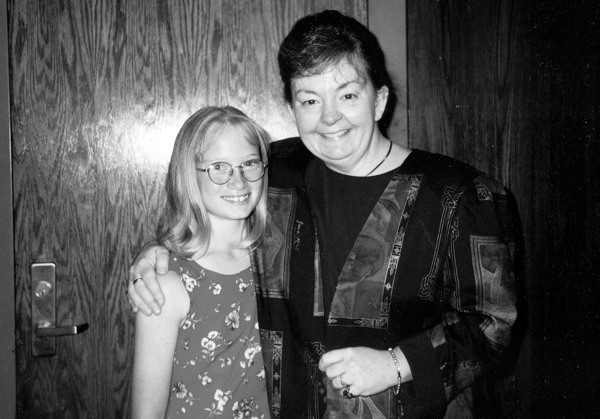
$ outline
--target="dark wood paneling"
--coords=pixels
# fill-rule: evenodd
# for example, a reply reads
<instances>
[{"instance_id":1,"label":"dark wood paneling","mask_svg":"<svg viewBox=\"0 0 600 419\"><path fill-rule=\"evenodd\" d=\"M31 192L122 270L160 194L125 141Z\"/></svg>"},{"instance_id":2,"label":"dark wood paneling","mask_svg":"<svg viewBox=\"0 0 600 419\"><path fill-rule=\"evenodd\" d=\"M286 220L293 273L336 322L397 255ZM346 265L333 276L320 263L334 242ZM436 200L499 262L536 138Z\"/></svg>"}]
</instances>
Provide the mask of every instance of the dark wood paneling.
<instances>
[{"instance_id":1,"label":"dark wood paneling","mask_svg":"<svg viewBox=\"0 0 600 419\"><path fill-rule=\"evenodd\" d=\"M128 409L133 323L124 295L124 284L133 249L152 236L163 197L163 182L176 131L189 114L205 104L234 104L264 125L276 138L295 134L295 127L282 104L276 65L276 48L293 23L303 15L325 8L338 8L366 23L366 1L236 1L99 0L94 2L74 0L8 0L14 180L17 371L17 397L19 417L94 418L124 418ZM58 338L56 358L32 358L30 320L30 264L40 261L57 263L58 323L64 325L90 322L90 329L80 336Z\"/></svg>"},{"instance_id":2,"label":"dark wood paneling","mask_svg":"<svg viewBox=\"0 0 600 419\"><path fill-rule=\"evenodd\" d=\"M600 359L597 344L600 333L600 166L600 35L600 3L593 1L582 0L566 3L555 1L536 1L527 6L531 20L528 41L532 47L533 70L531 80L534 95L531 107L536 129L531 132L535 153L531 157L534 163L531 229L532 269L537 299L535 325L532 331L537 357L534 364L535 411L550 417L595 417L600 409L600 388L599 384Z\"/></svg>"},{"instance_id":3,"label":"dark wood paneling","mask_svg":"<svg viewBox=\"0 0 600 419\"><path fill-rule=\"evenodd\" d=\"M500 179L508 178L511 169L512 157L518 150L523 120L523 111L527 109L527 92L519 88L527 77L527 54L522 42L523 16L512 0L499 0L489 2L467 1L408 2L409 88L410 114L409 129L411 146L431 150L458 157Z\"/></svg>"},{"instance_id":4,"label":"dark wood paneling","mask_svg":"<svg viewBox=\"0 0 600 419\"><path fill-rule=\"evenodd\" d=\"M598 336L599 257L600 217L600 183L599 98L600 5L590 1L573 2L496 0L483 2L467 0L421 1L407 1L409 105L409 145L457 157L502 181L514 196L523 229L523 282L529 309L521 311L526 315L526 332L513 378L504 389L513 391L505 406L508 417L591 417L598 395L597 374L600 364L590 336Z\"/></svg>"}]
</instances>

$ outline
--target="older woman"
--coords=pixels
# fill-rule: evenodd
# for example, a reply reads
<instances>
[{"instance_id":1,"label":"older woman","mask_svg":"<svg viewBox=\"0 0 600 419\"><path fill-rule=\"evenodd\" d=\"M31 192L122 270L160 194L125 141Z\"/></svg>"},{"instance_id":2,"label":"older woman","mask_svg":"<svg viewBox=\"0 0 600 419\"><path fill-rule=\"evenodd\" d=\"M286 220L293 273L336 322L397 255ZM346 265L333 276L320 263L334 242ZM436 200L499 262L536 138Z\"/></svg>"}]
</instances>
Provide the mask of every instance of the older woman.
<instances>
[{"instance_id":1,"label":"older woman","mask_svg":"<svg viewBox=\"0 0 600 419\"><path fill-rule=\"evenodd\" d=\"M391 87L380 46L373 34L355 20L332 10L299 19L282 43L278 57L286 102L295 120L300 137L271 144L269 201L270 225L261 245L253 254L263 351L269 376L272 416L289 418L338 417L384 418L482 414L484 386L500 363L516 317L515 279L511 264L514 236L503 187L474 169L448 157L405 148L385 138L378 124L386 110ZM133 307L157 312L162 297L153 266L166 267L165 251L149 245L130 270L129 294Z\"/></svg>"}]
</instances>

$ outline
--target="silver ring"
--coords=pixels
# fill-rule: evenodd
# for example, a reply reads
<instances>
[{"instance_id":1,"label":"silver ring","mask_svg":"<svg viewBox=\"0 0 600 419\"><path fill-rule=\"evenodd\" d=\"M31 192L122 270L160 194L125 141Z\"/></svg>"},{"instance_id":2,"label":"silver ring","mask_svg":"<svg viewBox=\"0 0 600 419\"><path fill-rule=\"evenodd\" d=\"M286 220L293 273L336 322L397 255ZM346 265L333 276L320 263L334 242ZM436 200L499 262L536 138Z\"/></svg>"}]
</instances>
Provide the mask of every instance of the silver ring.
<instances>
[{"instance_id":1,"label":"silver ring","mask_svg":"<svg viewBox=\"0 0 600 419\"><path fill-rule=\"evenodd\" d=\"M349 399L353 398L354 396L350 389L350 385L345 385L344 389L342 391L342 397Z\"/></svg>"},{"instance_id":2,"label":"silver ring","mask_svg":"<svg viewBox=\"0 0 600 419\"><path fill-rule=\"evenodd\" d=\"M137 284L135 283L142 279L142 277L138 277L136 278L132 281L133 286L134 285Z\"/></svg>"}]
</instances>

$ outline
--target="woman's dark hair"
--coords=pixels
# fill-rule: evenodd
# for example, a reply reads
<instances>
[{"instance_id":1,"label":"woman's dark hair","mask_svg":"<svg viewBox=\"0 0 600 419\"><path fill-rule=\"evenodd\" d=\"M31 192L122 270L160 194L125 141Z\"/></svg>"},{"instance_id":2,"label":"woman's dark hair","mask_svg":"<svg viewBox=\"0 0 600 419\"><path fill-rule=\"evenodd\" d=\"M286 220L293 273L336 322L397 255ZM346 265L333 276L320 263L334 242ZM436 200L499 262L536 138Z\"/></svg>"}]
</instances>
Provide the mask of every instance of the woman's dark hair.
<instances>
[{"instance_id":1,"label":"woman's dark hair","mask_svg":"<svg viewBox=\"0 0 600 419\"><path fill-rule=\"evenodd\" d=\"M393 86L385 65L385 56L375 35L362 24L355 19L333 10L328 10L306 16L297 21L283 41L278 52L278 61L280 76L283 82L284 98L287 103L291 103L292 99L291 82L293 78L319 74L330 65L334 65L345 59L363 76L368 77L378 91L383 85L388 87L390 91L390 96L393 96ZM394 97L388 104L388 111L393 108Z\"/></svg>"}]
</instances>

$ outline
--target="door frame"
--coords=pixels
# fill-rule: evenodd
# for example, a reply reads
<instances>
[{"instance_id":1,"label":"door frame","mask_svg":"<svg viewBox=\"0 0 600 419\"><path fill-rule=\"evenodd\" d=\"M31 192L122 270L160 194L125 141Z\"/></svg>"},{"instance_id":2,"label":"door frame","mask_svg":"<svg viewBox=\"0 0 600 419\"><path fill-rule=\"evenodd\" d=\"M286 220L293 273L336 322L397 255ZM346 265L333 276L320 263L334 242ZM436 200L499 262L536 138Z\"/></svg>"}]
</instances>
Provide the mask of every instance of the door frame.
<instances>
[{"instance_id":1,"label":"door frame","mask_svg":"<svg viewBox=\"0 0 600 419\"><path fill-rule=\"evenodd\" d=\"M12 418L16 417L16 376L15 353L15 309L14 292L15 288L14 265L14 254L12 173L11 150L9 73L8 58L8 27L7 4L6 0L0 0L0 198L0 259L0 343L0 394L0 404L6 417Z\"/></svg>"},{"instance_id":2,"label":"door frame","mask_svg":"<svg viewBox=\"0 0 600 419\"><path fill-rule=\"evenodd\" d=\"M408 138L408 89L407 58L407 41L406 0L367 0L368 13L367 26L376 36L385 54L386 66L394 84L397 101L397 106L393 115L392 123L388 130L389 139L405 147L409 147Z\"/></svg>"}]
</instances>

